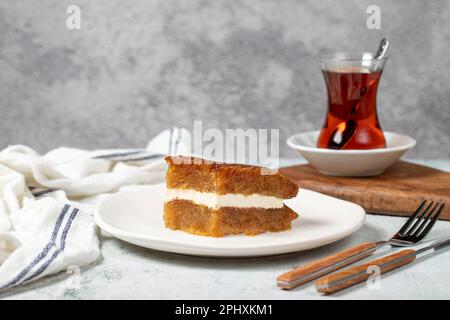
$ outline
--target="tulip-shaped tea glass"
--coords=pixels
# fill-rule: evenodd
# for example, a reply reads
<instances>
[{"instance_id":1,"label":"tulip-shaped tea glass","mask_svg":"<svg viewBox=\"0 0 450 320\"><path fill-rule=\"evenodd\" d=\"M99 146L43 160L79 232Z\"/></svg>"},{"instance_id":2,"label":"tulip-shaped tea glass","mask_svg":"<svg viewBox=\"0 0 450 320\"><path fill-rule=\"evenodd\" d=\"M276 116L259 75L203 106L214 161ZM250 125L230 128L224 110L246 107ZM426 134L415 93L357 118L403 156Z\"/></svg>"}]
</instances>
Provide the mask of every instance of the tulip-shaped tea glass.
<instances>
[{"instance_id":1,"label":"tulip-shaped tea glass","mask_svg":"<svg viewBox=\"0 0 450 320\"><path fill-rule=\"evenodd\" d=\"M325 79L328 96L328 109L325 121L316 145L321 148L340 149L370 149L386 147L386 141L380 126L377 111L376 97L379 81L387 58L375 59L371 53L354 54L344 53L325 54L321 58L321 68Z\"/></svg>"}]
</instances>

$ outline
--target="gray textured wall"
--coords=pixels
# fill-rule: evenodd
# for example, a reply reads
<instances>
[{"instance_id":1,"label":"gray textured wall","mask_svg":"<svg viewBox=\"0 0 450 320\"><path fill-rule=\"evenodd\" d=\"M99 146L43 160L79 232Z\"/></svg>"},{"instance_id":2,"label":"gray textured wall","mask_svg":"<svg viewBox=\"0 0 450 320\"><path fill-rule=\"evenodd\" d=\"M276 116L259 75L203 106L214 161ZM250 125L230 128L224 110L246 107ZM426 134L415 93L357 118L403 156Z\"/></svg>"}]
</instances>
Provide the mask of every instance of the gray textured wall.
<instances>
[{"instance_id":1,"label":"gray textured wall","mask_svg":"<svg viewBox=\"0 0 450 320\"><path fill-rule=\"evenodd\" d=\"M371 0L319 1L277 0L255 1L222 0L200 1L155 0L141 1L110 0L34 1L2 0L0 7L0 147L15 143L23 143L44 151L62 145L90 148L136 147L145 145L149 138L166 127L176 125L192 128L193 120L202 118L209 127L227 128L280 128L283 139L294 133L319 128L323 120L326 103L325 89L317 59L320 52L338 50L374 50L380 38L386 36L391 40L390 57L382 79L379 94L379 112L383 129L408 134L418 139L418 146L408 156L426 158L450 158L450 114L450 2L445 0L429 1L379 1ZM68 4L78 4L82 11L82 30L70 32L66 27L66 9ZM366 26L366 9L369 4L377 4L381 7L382 30L369 31ZM293 152L283 145L282 156L294 156Z\"/></svg>"}]
</instances>

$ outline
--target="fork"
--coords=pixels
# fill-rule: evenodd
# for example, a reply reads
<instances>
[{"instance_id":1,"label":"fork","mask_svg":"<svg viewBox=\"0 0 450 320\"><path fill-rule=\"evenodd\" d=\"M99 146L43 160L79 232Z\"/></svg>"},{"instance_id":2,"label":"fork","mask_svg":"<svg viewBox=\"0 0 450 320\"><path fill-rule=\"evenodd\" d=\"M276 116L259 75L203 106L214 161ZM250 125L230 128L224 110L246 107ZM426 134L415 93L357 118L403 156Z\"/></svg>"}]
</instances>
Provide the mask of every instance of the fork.
<instances>
[{"instance_id":1,"label":"fork","mask_svg":"<svg viewBox=\"0 0 450 320\"><path fill-rule=\"evenodd\" d=\"M362 282L370 278L373 273L369 272L369 268L378 267L379 276L386 273L404 266L415 261L418 256L424 253L435 252L450 244L450 237L448 236L425 247L423 247L417 250L411 249L402 250L375 260L359 265L354 266L344 270L328 275L319 279L316 283L316 290L321 293L326 294L330 294L347 288L351 286Z\"/></svg>"},{"instance_id":2,"label":"fork","mask_svg":"<svg viewBox=\"0 0 450 320\"><path fill-rule=\"evenodd\" d=\"M369 256L379 248L389 245L392 247L405 247L414 245L420 242L430 231L443 210L445 203L437 202L433 207L434 201L424 200L398 231L390 239L376 242L366 242L342 251L328 257L311 262L280 275L277 279L277 285L282 288L289 290L325 275Z\"/></svg>"}]
</instances>

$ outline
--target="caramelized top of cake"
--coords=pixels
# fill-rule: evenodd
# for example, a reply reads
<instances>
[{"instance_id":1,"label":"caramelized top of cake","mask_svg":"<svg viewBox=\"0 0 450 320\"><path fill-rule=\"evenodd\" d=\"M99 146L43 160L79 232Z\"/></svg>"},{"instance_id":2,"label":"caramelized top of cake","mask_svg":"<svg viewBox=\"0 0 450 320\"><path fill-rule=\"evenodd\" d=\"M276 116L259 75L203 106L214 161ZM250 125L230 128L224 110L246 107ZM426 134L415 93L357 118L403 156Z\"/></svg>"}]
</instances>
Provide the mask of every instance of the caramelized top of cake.
<instances>
[{"instance_id":1,"label":"caramelized top of cake","mask_svg":"<svg viewBox=\"0 0 450 320\"><path fill-rule=\"evenodd\" d=\"M169 166L166 177L167 187L171 189L190 189L202 192L210 192L218 194L236 193L245 195L254 194L258 194L286 199L295 197L298 192L298 186L288 178L279 172L275 172L268 174L270 170L258 166L254 166L239 164L229 164L210 161L194 157L185 157L179 156L173 157L169 156L165 158Z\"/></svg>"}]
</instances>

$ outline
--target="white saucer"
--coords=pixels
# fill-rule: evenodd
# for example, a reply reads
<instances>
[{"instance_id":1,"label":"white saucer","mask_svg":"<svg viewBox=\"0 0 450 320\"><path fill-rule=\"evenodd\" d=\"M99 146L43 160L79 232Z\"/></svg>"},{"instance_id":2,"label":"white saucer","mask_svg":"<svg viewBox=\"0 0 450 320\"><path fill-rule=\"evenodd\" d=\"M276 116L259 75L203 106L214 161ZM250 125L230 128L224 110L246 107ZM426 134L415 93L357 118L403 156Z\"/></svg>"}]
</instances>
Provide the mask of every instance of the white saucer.
<instances>
[{"instance_id":1,"label":"white saucer","mask_svg":"<svg viewBox=\"0 0 450 320\"><path fill-rule=\"evenodd\" d=\"M413 138L403 135L384 131L387 147L383 148L366 150L340 150L321 148L316 147L319 131L311 131L293 135L287 139L287 144L292 148L298 152L319 172L327 175L342 176L372 176L380 174L393 164L407 151L415 146L416 142Z\"/></svg>"},{"instance_id":2,"label":"white saucer","mask_svg":"<svg viewBox=\"0 0 450 320\"><path fill-rule=\"evenodd\" d=\"M134 187L107 197L99 204L95 213L95 220L99 227L113 236L128 242L144 247L164 251L192 255L218 257L244 257L272 255L300 251L325 245L334 242L347 236L359 229L363 225L365 218L365 212L363 208L353 203L341 200L312 191L301 189L297 197L286 201L286 204L299 214L299 218L293 222L292 230L275 233L266 233L251 237L247 236L228 236L221 238L216 238L192 235L181 231L175 231L165 228L163 220L163 198L165 191L165 184Z\"/></svg>"}]
</instances>

